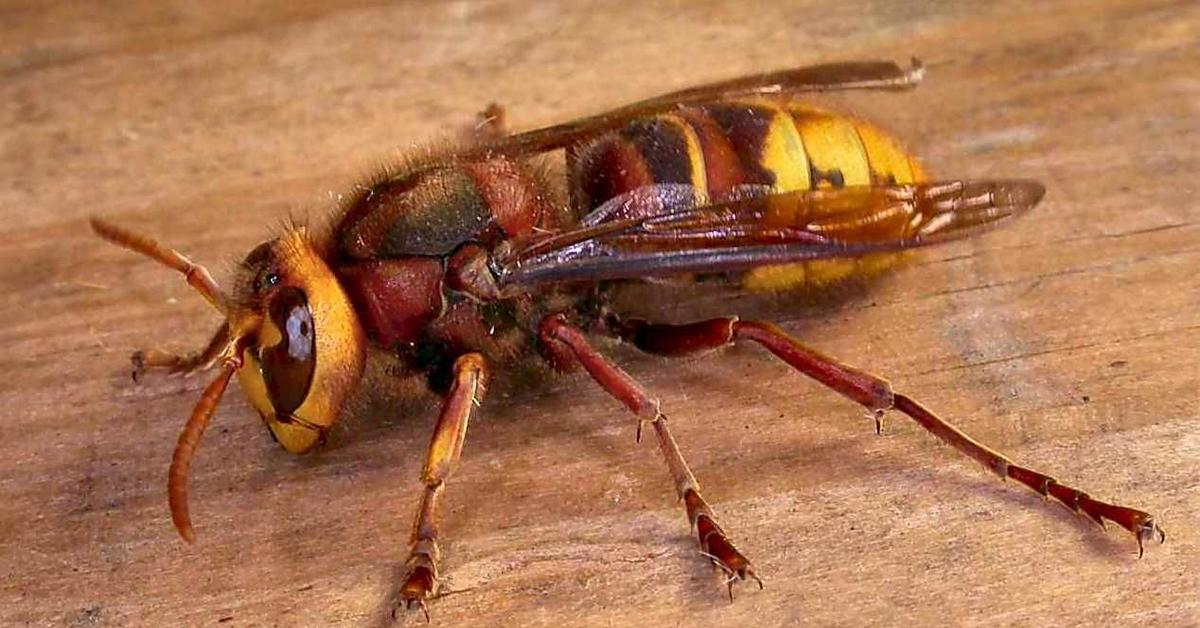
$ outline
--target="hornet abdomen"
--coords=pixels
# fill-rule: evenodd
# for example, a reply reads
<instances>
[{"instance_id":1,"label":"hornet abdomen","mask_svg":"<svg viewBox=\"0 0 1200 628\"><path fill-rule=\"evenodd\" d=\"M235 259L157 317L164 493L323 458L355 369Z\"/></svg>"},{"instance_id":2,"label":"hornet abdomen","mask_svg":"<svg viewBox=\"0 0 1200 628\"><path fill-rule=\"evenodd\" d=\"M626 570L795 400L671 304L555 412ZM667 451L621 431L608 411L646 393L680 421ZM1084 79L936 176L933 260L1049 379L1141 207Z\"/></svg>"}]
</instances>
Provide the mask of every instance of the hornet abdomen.
<instances>
[{"instance_id":1,"label":"hornet abdomen","mask_svg":"<svg viewBox=\"0 0 1200 628\"><path fill-rule=\"evenodd\" d=\"M878 183L911 183L927 178L917 161L893 137L866 121L792 102L759 100L681 107L669 113L632 122L621 129L572 149L567 157L575 211L587 213L612 198L640 187L659 184L689 184L695 191L697 203L719 202L743 195L845 187ZM873 274L892 264L895 255L875 255L854 259L825 260L761 267L741 275L744 286L757 290L778 290L831 283L851 275Z\"/></svg>"}]
</instances>

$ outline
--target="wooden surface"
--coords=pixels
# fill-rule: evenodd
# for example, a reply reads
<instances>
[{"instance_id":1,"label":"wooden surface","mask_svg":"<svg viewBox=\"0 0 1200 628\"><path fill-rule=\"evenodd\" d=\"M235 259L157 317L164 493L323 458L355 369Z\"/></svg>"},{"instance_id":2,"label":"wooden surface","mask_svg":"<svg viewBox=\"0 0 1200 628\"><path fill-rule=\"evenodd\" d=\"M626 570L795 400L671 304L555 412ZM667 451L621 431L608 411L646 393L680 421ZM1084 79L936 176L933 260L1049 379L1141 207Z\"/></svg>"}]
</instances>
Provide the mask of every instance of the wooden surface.
<instances>
[{"instance_id":1,"label":"wooden surface","mask_svg":"<svg viewBox=\"0 0 1200 628\"><path fill-rule=\"evenodd\" d=\"M654 445L633 443L633 424L618 406L583 379L562 379L489 403L468 437L464 462L450 486L445 534L445 596L431 607L440 626L779 625L1200 625L1200 352L1200 46L1200 6L1193 2L869 2L732 3L466 2L326 7L313 3L64 3L52 8L30 0L0 7L0 373L0 623L7 625L384 625L418 491L417 474L433 415L363 417L320 454L293 458L274 445L238 392L227 397L197 461L192 483L199 542L185 546L169 525L164 488L169 451L204 382L155 377L138 386L128 380L128 352L148 344L193 348L217 323L179 278L91 237L83 218L94 213L149 231L212 266L219 276L288 214L320 216L339 191L397 151L455 130L492 99L508 105L513 126L530 128L705 80L828 60L921 57L931 72L914 94L855 95L835 102L891 127L942 176L1038 176L1050 189L1043 206L1023 221L983 239L930 251L913 264L843 298L807 301L708 297L695 311L765 315L847 362L870 367L988 443L1091 493L1158 513L1171 538L1138 561L1131 537L1105 532L992 477L896 415L879 438L857 408L749 348L686 363L665 363L618 350L619 360L661 397L710 500L768 583L764 592L742 587L734 605L697 554Z\"/></svg>"}]
</instances>

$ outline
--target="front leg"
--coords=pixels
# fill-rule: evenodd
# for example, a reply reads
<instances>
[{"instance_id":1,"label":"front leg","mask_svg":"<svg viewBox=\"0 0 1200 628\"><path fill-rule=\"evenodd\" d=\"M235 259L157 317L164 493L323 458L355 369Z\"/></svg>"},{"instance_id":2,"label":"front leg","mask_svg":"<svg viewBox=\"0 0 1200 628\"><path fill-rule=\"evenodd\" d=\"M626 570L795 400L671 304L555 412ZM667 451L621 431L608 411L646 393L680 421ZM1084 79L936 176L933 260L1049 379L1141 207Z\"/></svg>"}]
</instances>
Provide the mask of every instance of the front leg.
<instances>
[{"instance_id":1,"label":"front leg","mask_svg":"<svg viewBox=\"0 0 1200 628\"><path fill-rule=\"evenodd\" d=\"M227 346L231 337L228 321L218 329L205 347L200 351L186 355L180 355L157 349L138 350L131 355L132 379L137 383L145 372L152 369L164 371L169 374L189 374L210 368L220 357L221 353Z\"/></svg>"},{"instance_id":2,"label":"front leg","mask_svg":"<svg viewBox=\"0 0 1200 628\"><path fill-rule=\"evenodd\" d=\"M471 353L458 357L453 366L453 381L433 434L421 478L423 489L410 540L410 553L406 562L407 574L399 591L399 603L410 609L415 605L420 607L428 621L426 601L437 594L440 555L437 526L442 492L460 457L470 416L485 392L486 362L481 354Z\"/></svg>"}]
</instances>

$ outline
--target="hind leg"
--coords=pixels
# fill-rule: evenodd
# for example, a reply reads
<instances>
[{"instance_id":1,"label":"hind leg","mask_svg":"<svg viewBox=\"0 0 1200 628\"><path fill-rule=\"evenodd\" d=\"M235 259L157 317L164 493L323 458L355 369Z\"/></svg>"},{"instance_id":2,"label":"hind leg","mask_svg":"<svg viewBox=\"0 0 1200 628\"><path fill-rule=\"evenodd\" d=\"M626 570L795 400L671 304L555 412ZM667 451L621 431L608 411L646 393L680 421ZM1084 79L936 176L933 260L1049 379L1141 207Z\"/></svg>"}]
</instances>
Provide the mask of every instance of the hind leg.
<instances>
[{"instance_id":1,"label":"hind leg","mask_svg":"<svg viewBox=\"0 0 1200 628\"><path fill-rule=\"evenodd\" d=\"M756 342L793 368L867 408L878 417L886 410L895 409L908 416L939 439L981 464L1002 478L1018 481L1048 499L1053 498L1071 511L1084 516L1102 527L1109 521L1134 534L1141 558L1144 542L1156 538L1165 542L1165 533L1150 514L1136 509L1095 500L1083 491L1062 484L1049 475L1018 465L1002 454L976 441L953 425L906 396L894 391L886 380L864 371L848 366L805 346L774 325L728 317L681 325L654 324L634 319L623 321L611 316L605 321L612 332L646 352L666 356L684 356L744 341Z\"/></svg>"},{"instance_id":2,"label":"hind leg","mask_svg":"<svg viewBox=\"0 0 1200 628\"><path fill-rule=\"evenodd\" d=\"M506 112L505 107L493 102L488 104L486 108L476 114L470 126L463 130L464 139L471 143L482 144L498 140L509 135Z\"/></svg>"}]
</instances>

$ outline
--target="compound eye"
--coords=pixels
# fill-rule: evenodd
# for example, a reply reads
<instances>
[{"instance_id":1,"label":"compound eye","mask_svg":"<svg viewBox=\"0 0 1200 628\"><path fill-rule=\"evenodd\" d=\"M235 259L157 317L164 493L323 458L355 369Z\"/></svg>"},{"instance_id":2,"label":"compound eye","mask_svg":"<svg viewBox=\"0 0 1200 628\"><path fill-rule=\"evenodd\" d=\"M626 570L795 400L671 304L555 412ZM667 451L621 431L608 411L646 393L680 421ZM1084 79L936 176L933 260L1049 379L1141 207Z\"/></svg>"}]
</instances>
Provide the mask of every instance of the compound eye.
<instances>
[{"instance_id":1,"label":"compound eye","mask_svg":"<svg viewBox=\"0 0 1200 628\"><path fill-rule=\"evenodd\" d=\"M260 362L265 384L275 411L283 418L292 413L303 403L309 392L315 366L315 332L311 312L304 292L298 288L288 287L281 289L270 298L268 306L268 316L281 335L279 343L260 348Z\"/></svg>"}]
</instances>

